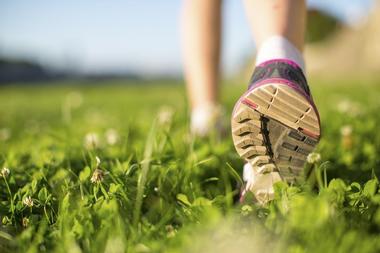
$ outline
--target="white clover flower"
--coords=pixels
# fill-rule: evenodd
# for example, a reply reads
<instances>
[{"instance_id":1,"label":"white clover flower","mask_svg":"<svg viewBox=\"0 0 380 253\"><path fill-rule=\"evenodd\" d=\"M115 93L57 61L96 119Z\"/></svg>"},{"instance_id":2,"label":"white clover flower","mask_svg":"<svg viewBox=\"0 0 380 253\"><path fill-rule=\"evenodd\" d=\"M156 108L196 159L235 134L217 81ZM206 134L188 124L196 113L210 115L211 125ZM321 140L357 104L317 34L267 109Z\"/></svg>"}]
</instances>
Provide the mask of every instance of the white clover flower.
<instances>
[{"instance_id":1,"label":"white clover flower","mask_svg":"<svg viewBox=\"0 0 380 253\"><path fill-rule=\"evenodd\" d=\"M6 167L2 168L2 169L0 173L1 176L5 178L8 177L9 173L10 175L10 171L9 168Z\"/></svg>"},{"instance_id":2,"label":"white clover flower","mask_svg":"<svg viewBox=\"0 0 380 253\"><path fill-rule=\"evenodd\" d=\"M23 199L23 204L29 207L33 207L34 203L32 198L29 196Z\"/></svg>"},{"instance_id":3,"label":"white clover flower","mask_svg":"<svg viewBox=\"0 0 380 253\"><path fill-rule=\"evenodd\" d=\"M161 107L158 113L158 120L159 124L164 125L170 124L172 120L174 113L174 109L168 106L164 106L162 107Z\"/></svg>"},{"instance_id":4,"label":"white clover flower","mask_svg":"<svg viewBox=\"0 0 380 253\"><path fill-rule=\"evenodd\" d=\"M81 93L77 91L73 91L69 93L68 93L65 98L67 104L69 104L71 108L77 108L81 106L83 102L83 97Z\"/></svg>"},{"instance_id":5,"label":"white clover flower","mask_svg":"<svg viewBox=\"0 0 380 253\"><path fill-rule=\"evenodd\" d=\"M338 102L337 107L338 111L342 113L347 113L350 109L352 105L352 102L351 101L347 99L343 99Z\"/></svg>"},{"instance_id":6,"label":"white clover flower","mask_svg":"<svg viewBox=\"0 0 380 253\"><path fill-rule=\"evenodd\" d=\"M111 128L107 130L105 134L106 140L109 145L115 145L119 140L120 139L119 136L118 132L115 129Z\"/></svg>"},{"instance_id":7,"label":"white clover flower","mask_svg":"<svg viewBox=\"0 0 380 253\"><path fill-rule=\"evenodd\" d=\"M311 164L314 164L320 161L321 159L321 155L319 153L313 152L311 153L307 156L307 162Z\"/></svg>"},{"instance_id":8,"label":"white clover flower","mask_svg":"<svg viewBox=\"0 0 380 253\"><path fill-rule=\"evenodd\" d=\"M99 147L100 143L99 138L97 133L91 132L89 133L87 133L84 138L84 146L88 149L92 149L98 147Z\"/></svg>"},{"instance_id":9,"label":"white clover flower","mask_svg":"<svg viewBox=\"0 0 380 253\"><path fill-rule=\"evenodd\" d=\"M106 174L103 170L99 169L95 169L90 180L93 184L99 183L103 181Z\"/></svg>"},{"instance_id":10,"label":"white clover flower","mask_svg":"<svg viewBox=\"0 0 380 253\"><path fill-rule=\"evenodd\" d=\"M340 131L342 139L341 140L342 147L345 149L351 149L353 145L353 140L352 135L353 129L351 125L345 125L341 127Z\"/></svg>"},{"instance_id":11,"label":"white clover flower","mask_svg":"<svg viewBox=\"0 0 380 253\"><path fill-rule=\"evenodd\" d=\"M350 136L352 133L353 129L351 125L345 125L340 128L340 132L342 136Z\"/></svg>"},{"instance_id":12,"label":"white clover flower","mask_svg":"<svg viewBox=\"0 0 380 253\"><path fill-rule=\"evenodd\" d=\"M96 165L98 168L101 162L100 158L97 156L95 157L96 163Z\"/></svg>"},{"instance_id":13,"label":"white clover flower","mask_svg":"<svg viewBox=\"0 0 380 253\"><path fill-rule=\"evenodd\" d=\"M25 216L22 220L22 225L24 228L28 227L30 220L27 218Z\"/></svg>"},{"instance_id":14,"label":"white clover flower","mask_svg":"<svg viewBox=\"0 0 380 253\"><path fill-rule=\"evenodd\" d=\"M10 129L6 128L2 128L1 130L0 128L0 139L1 141L5 141L9 139L11 137L11 133Z\"/></svg>"},{"instance_id":15,"label":"white clover flower","mask_svg":"<svg viewBox=\"0 0 380 253\"><path fill-rule=\"evenodd\" d=\"M360 115L360 114L362 111L362 109L359 103L351 101L352 100L346 99L342 99L344 100L339 101L337 105L337 110L342 113L347 114L353 117Z\"/></svg>"}]
</instances>

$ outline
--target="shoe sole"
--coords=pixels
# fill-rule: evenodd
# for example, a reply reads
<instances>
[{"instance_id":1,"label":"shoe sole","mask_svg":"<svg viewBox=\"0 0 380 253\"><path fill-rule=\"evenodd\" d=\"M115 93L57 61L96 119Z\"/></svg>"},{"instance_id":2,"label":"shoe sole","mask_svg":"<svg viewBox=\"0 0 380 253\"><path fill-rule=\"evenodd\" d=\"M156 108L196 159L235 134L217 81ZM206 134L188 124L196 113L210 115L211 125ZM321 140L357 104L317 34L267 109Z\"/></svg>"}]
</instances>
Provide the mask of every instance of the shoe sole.
<instances>
[{"instance_id":1,"label":"shoe sole","mask_svg":"<svg viewBox=\"0 0 380 253\"><path fill-rule=\"evenodd\" d=\"M231 121L233 141L238 154L244 159L251 163L255 170L259 173L265 173L278 171L282 179L290 183L292 183L303 177L303 169L308 154L312 152L319 141L320 135L320 126L318 114L314 105L299 91L294 88L282 83L273 82L275 83L267 83L254 88L243 95L236 104Z\"/></svg>"}]
</instances>

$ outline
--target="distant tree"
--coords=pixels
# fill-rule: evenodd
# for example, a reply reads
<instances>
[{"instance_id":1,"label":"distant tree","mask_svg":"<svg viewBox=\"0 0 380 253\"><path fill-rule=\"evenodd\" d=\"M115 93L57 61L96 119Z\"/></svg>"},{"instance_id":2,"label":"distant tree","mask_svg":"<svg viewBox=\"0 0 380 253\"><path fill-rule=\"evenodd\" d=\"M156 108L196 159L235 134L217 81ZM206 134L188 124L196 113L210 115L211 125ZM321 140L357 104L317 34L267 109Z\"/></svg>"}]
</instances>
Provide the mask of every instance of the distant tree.
<instances>
[{"instance_id":1,"label":"distant tree","mask_svg":"<svg viewBox=\"0 0 380 253\"><path fill-rule=\"evenodd\" d=\"M48 79L49 77L48 73L39 64L30 61L22 60L0 59L0 84L5 83L14 82L37 81Z\"/></svg>"},{"instance_id":2,"label":"distant tree","mask_svg":"<svg viewBox=\"0 0 380 253\"><path fill-rule=\"evenodd\" d=\"M306 43L313 43L320 42L328 38L334 34L338 31L345 25L336 18L328 14L314 9L308 10L308 16L306 36Z\"/></svg>"}]
</instances>

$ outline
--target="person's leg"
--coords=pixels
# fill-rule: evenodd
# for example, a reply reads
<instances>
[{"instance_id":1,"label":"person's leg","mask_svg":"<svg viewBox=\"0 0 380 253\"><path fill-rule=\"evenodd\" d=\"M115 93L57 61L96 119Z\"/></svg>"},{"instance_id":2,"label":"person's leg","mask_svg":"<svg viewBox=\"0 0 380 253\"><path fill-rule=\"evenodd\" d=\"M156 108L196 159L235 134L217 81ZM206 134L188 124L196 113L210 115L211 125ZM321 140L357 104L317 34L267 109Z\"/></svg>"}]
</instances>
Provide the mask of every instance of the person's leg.
<instances>
[{"instance_id":1,"label":"person's leg","mask_svg":"<svg viewBox=\"0 0 380 253\"><path fill-rule=\"evenodd\" d=\"M304 70L304 64L302 54L304 43L304 39L306 23L306 5L304 0L244 0L247 14L258 51L257 60L257 65L272 58L285 58L293 60Z\"/></svg>"},{"instance_id":2,"label":"person's leg","mask_svg":"<svg viewBox=\"0 0 380 253\"><path fill-rule=\"evenodd\" d=\"M296 182L303 176L303 167L309 153L314 149L320 138L320 124L319 115L312 98L304 73L304 62L302 53L304 41L306 14L305 0L245 0L247 10L258 49L255 68L248 91L242 95L235 106L232 117L232 134L235 147L240 156L248 162L244 167L244 178L246 185L242 193L253 192L258 202L264 203L274 197L273 184L278 181Z\"/></svg>"},{"instance_id":3,"label":"person's leg","mask_svg":"<svg viewBox=\"0 0 380 253\"><path fill-rule=\"evenodd\" d=\"M191 122L193 130L199 132L203 135L207 125L216 104L217 106L218 92L220 50L221 22L221 0L185 0L183 11L183 27L182 31L183 35L184 65L184 71L187 87L188 95L192 113L191 118Z\"/></svg>"},{"instance_id":4,"label":"person's leg","mask_svg":"<svg viewBox=\"0 0 380 253\"><path fill-rule=\"evenodd\" d=\"M301 51L303 50L304 39L306 19L306 6L304 0L244 0L247 13L255 40L259 48L265 40L271 36L278 35L284 36L291 42Z\"/></svg>"}]
</instances>

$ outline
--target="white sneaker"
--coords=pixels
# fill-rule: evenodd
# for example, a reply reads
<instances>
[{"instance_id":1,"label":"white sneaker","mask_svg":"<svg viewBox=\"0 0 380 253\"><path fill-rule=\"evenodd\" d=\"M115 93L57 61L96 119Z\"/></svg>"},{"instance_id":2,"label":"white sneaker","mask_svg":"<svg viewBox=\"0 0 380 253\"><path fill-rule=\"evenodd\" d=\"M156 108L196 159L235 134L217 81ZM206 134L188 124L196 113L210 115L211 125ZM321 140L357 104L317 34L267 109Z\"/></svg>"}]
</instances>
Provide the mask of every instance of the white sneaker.
<instances>
[{"instance_id":1,"label":"white sneaker","mask_svg":"<svg viewBox=\"0 0 380 253\"><path fill-rule=\"evenodd\" d=\"M212 104L207 104L203 106L193 109L191 115L190 130L193 135L200 137L205 137L209 135L215 131L221 134L225 128L223 123L224 113L223 109L220 105Z\"/></svg>"}]
</instances>

